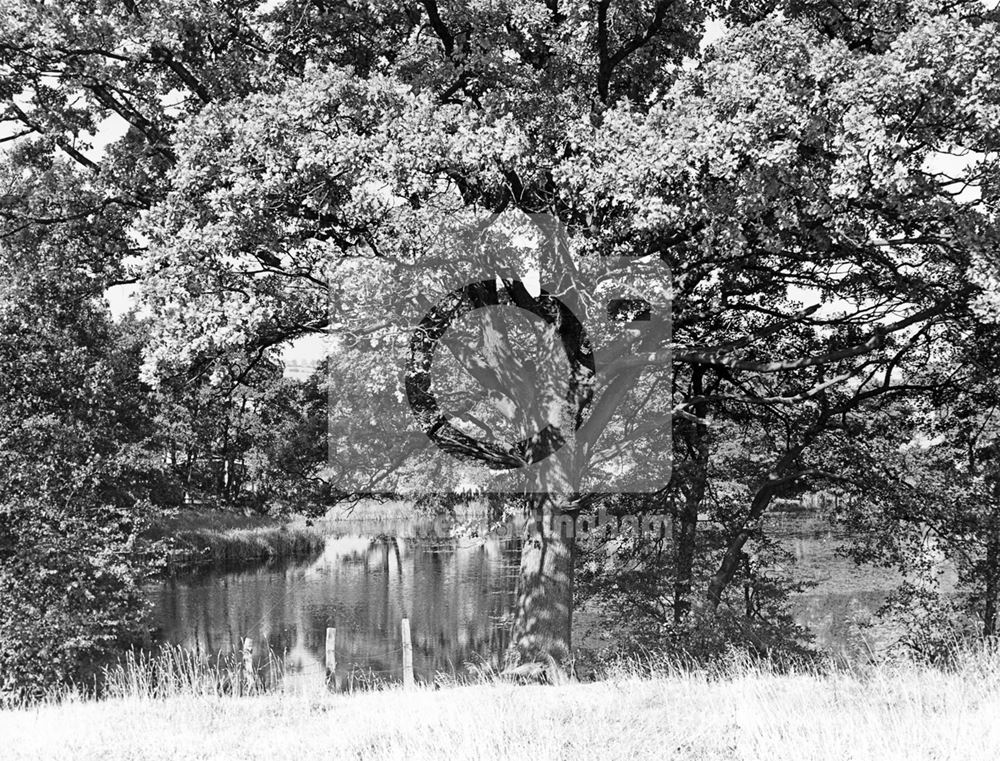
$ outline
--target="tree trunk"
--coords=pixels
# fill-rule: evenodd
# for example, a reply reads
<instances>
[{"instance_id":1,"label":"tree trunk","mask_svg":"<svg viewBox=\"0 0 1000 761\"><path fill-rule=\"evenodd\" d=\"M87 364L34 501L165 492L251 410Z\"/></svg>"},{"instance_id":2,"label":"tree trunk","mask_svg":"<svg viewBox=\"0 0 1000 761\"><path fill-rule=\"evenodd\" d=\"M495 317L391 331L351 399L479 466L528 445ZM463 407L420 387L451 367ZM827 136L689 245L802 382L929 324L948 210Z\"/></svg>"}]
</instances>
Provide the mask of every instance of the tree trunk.
<instances>
[{"instance_id":1,"label":"tree trunk","mask_svg":"<svg viewBox=\"0 0 1000 761\"><path fill-rule=\"evenodd\" d=\"M680 510L673 515L673 540L676 548L675 563L673 616L675 625L682 623L690 611L693 582L693 570L698 519L698 514L706 493L708 460L710 455L707 425L703 421L707 413L707 403L698 401L693 412L700 421L691 424L688 440L689 446L694 456L689 473L685 473L688 484ZM692 374L692 393L697 397L702 396L704 368L695 367Z\"/></svg>"},{"instance_id":2,"label":"tree trunk","mask_svg":"<svg viewBox=\"0 0 1000 761\"><path fill-rule=\"evenodd\" d=\"M511 647L512 654L518 665L537 664L563 672L570 657L574 556L573 520L561 513L561 501L552 497L537 497L530 500L522 548L516 612Z\"/></svg>"},{"instance_id":3,"label":"tree trunk","mask_svg":"<svg viewBox=\"0 0 1000 761\"><path fill-rule=\"evenodd\" d=\"M705 471L699 467L692 475L692 482L673 523L673 539L676 548L673 613L675 625L682 623L690 611L693 585L693 572L699 508L704 498L705 488Z\"/></svg>"}]
</instances>

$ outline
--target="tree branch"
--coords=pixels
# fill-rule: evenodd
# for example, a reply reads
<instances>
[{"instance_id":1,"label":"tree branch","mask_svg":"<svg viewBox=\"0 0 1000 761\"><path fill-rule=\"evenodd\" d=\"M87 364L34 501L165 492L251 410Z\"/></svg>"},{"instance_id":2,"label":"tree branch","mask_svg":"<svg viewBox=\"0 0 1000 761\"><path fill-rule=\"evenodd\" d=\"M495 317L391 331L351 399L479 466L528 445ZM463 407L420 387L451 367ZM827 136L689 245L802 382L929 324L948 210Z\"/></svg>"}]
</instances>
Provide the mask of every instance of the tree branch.
<instances>
[{"instance_id":1,"label":"tree branch","mask_svg":"<svg viewBox=\"0 0 1000 761\"><path fill-rule=\"evenodd\" d=\"M62 136L58 135L50 135L58 147L78 163L95 173L100 171L99 166L84 155ZM29 128L29 132L24 134L35 132L44 135L46 134L37 123L33 122L30 118L17 104L12 101L9 105L16 117L20 121Z\"/></svg>"}]
</instances>

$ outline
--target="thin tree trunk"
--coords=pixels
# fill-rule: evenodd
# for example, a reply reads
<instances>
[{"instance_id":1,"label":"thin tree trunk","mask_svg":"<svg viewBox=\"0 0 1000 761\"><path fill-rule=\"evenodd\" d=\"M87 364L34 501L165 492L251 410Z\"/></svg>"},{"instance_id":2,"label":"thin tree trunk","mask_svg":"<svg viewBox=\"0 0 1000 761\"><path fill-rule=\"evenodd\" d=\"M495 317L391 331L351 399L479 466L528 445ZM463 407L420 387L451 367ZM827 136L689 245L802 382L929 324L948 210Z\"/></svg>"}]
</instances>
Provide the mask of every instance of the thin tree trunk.
<instances>
[{"instance_id":1,"label":"thin tree trunk","mask_svg":"<svg viewBox=\"0 0 1000 761\"><path fill-rule=\"evenodd\" d=\"M740 528L731 539L717 570L710 581L707 595L709 604L713 611L717 609L724 593L739 567L743 554L743 549L746 543L754 533L754 525L764 514L770 505L774 496L784 487L796 480L799 475L794 466L795 461L808 443L803 443L789 449L776 464L773 470L758 484L747 515Z\"/></svg>"},{"instance_id":2,"label":"thin tree trunk","mask_svg":"<svg viewBox=\"0 0 1000 761\"><path fill-rule=\"evenodd\" d=\"M700 462L692 473L689 488L673 523L673 540L676 547L673 612L676 625L682 623L691 610L694 572L693 568L695 555L699 510L704 500L707 471Z\"/></svg>"},{"instance_id":3,"label":"thin tree trunk","mask_svg":"<svg viewBox=\"0 0 1000 761\"><path fill-rule=\"evenodd\" d=\"M709 447L707 424L695 421L690 428L689 443L694 455L691 471L687 475L688 487L680 510L675 513L673 524L673 539L676 547L673 614L675 624L681 624L690 612L693 581L693 570L699 509L703 502L706 490ZM702 396L704 368L695 367L692 376L692 393L696 396ZM693 411L700 421L705 419L708 404L699 401Z\"/></svg>"},{"instance_id":4,"label":"thin tree trunk","mask_svg":"<svg viewBox=\"0 0 1000 761\"><path fill-rule=\"evenodd\" d=\"M725 590L734 577L743 555L743 548L755 531L754 524L761 519L771 504L772 500L785 488L796 481L802 476L795 463L802 453L809 447L824 428L831 414L828 410L803 434L799 443L787 449L771 469L758 484L747 514L736 534L732 537L716 572L710 582L707 595L709 605L712 611L716 611L720 603Z\"/></svg>"}]
</instances>

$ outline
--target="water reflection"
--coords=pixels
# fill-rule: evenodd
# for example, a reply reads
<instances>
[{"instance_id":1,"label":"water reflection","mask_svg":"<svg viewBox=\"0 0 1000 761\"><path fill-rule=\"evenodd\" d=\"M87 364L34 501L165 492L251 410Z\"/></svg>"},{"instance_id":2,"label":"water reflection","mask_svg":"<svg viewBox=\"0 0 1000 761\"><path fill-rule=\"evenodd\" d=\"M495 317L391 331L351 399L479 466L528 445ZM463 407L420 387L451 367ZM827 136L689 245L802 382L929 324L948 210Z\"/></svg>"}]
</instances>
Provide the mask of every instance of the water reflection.
<instances>
[{"instance_id":1,"label":"water reflection","mask_svg":"<svg viewBox=\"0 0 1000 761\"><path fill-rule=\"evenodd\" d=\"M462 674L470 663L497 666L507 644L507 622L511 616L520 546L515 541L475 540L456 542L396 537L384 533L376 536L347 535L330 537L320 558L248 571L207 573L167 580L151 591L160 639L211 655L238 649L244 637L253 637L259 662L266 667L269 650L284 662L285 676L298 674L320 679L324 671L326 628L336 627L337 680L346 686L353 675L397 682L401 677L401 619L410 618L415 672L418 679L432 680L436 672Z\"/></svg>"},{"instance_id":2,"label":"water reflection","mask_svg":"<svg viewBox=\"0 0 1000 761\"><path fill-rule=\"evenodd\" d=\"M492 538L457 540L418 538L415 523L402 524L357 524L334 533L319 558L251 570L212 572L166 580L150 590L160 639L208 654L228 653L238 648L244 637L253 637L258 662L266 667L269 650L284 662L285 678L323 679L326 628L336 627L337 676L341 685L349 686L351 675L395 682L401 680L401 619L411 620L414 668L418 680L432 680L436 673L463 675L471 664L500 665L507 644L519 558L519 541ZM835 552L842 541L825 523L812 516L794 516L772 527L792 553L794 566L785 570L811 585L792 599L795 620L814 634L814 646L849 658L883 648L897 633L884 626L865 627L898 580L887 570L859 568Z\"/></svg>"}]
</instances>

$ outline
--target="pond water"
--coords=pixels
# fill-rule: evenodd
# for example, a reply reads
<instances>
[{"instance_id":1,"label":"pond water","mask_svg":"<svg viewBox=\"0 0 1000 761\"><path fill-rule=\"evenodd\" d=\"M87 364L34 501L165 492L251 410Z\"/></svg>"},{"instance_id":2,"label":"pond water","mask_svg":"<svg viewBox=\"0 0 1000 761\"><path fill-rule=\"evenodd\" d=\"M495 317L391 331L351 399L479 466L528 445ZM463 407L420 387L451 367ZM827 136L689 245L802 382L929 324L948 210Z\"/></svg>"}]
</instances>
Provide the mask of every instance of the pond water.
<instances>
[{"instance_id":1,"label":"pond water","mask_svg":"<svg viewBox=\"0 0 1000 761\"><path fill-rule=\"evenodd\" d=\"M345 522L328 524L331 534L321 555L250 570L208 571L164 580L149 589L160 639L208 654L234 651L246 636L254 639L259 662L267 662L269 653L282 662L285 678L323 678L326 627L336 627L337 681L345 687L358 682L397 681L401 674L401 619L409 618L412 635L414 670L418 680L433 680L436 674L464 674L472 667L499 666L507 645L519 559L519 540L416 538L417 523L369 524ZM808 515L784 516L776 530L793 558L793 575L814 585L793 597L794 618L814 635L814 646L849 658L885 646L893 632L865 627L896 581L889 572L858 567L835 553L841 541L825 522Z\"/></svg>"}]
</instances>

